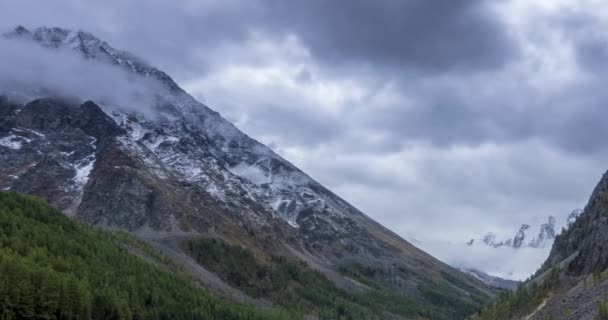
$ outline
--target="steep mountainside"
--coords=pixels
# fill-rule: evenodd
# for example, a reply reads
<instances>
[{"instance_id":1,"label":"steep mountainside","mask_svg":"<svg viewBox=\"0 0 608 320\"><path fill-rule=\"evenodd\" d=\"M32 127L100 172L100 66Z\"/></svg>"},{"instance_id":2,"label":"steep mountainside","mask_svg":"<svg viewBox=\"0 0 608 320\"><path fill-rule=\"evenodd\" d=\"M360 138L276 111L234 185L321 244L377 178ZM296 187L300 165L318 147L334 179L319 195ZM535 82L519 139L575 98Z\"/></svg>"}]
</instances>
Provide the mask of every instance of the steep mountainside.
<instances>
[{"instance_id":1,"label":"steep mountainside","mask_svg":"<svg viewBox=\"0 0 608 320\"><path fill-rule=\"evenodd\" d=\"M608 204L608 171L603 176L593 192L584 210L565 232L557 236L548 258L536 275L522 286L515 294L503 296L498 302L483 313L480 319L518 319L523 318L533 320L553 319L558 320L566 319L581 320L604 319L608 318L608 270Z\"/></svg>"},{"instance_id":2,"label":"steep mountainside","mask_svg":"<svg viewBox=\"0 0 608 320\"><path fill-rule=\"evenodd\" d=\"M394 312L407 316L422 316L434 319L459 319L483 305L494 294L483 283L440 262L377 223L263 145L241 132L217 113L197 101L181 89L169 76L129 53L117 50L88 33L57 28L39 28L31 32L21 26L4 36L13 41L35 42L48 49L72 52L89 61L119 68L134 77L159 84L145 101L152 101L142 113L100 100L94 102L56 96L46 88L7 88L0 100L0 162L7 165L0 166L0 188L41 196L75 219L103 228L129 230L190 269L207 286L221 292L239 292L239 287L219 279L210 282L212 273L195 263L183 248L182 240L209 237L246 248L258 258L267 261L272 256L282 256L295 261L302 261L322 273L346 292L365 292L376 287L388 288L406 301L416 299L418 307ZM241 292L235 295L250 300Z\"/></svg>"},{"instance_id":3,"label":"steep mountainside","mask_svg":"<svg viewBox=\"0 0 608 320\"><path fill-rule=\"evenodd\" d=\"M608 245L608 172L602 178L594 190L584 211L565 233L558 236L549 256L543 270L558 263L571 256L576 255L573 261L569 266L568 270L571 274L578 275L588 274L593 272L604 271L608 266L608 253L605 249Z\"/></svg>"}]
</instances>

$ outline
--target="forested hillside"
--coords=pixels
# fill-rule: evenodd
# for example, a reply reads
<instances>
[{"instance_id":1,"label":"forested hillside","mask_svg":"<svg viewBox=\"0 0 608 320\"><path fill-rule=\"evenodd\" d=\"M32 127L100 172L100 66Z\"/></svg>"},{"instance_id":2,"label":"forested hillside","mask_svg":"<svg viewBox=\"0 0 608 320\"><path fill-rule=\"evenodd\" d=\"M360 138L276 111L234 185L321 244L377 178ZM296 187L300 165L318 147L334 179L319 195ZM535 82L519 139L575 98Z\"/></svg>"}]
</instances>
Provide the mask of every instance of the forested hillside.
<instances>
[{"instance_id":1,"label":"forested hillside","mask_svg":"<svg viewBox=\"0 0 608 320\"><path fill-rule=\"evenodd\" d=\"M169 267L160 259L155 263L149 262L131 253L127 250L136 240L126 238L125 234L116 234L99 231L71 220L47 205L43 200L14 193L0 192L0 319L198 319L288 319L298 316L278 310L265 311L219 299L192 285L188 279L169 273L164 269ZM138 243L135 245L145 249L145 244Z\"/></svg>"},{"instance_id":2,"label":"forested hillside","mask_svg":"<svg viewBox=\"0 0 608 320\"><path fill-rule=\"evenodd\" d=\"M421 293L419 297L411 298L393 291L378 281L374 281L373 273L381 271L353 266L340 268L341 273L359 281L364 289L357 293L348 293L338 288L320 272L313 270L303 262L296 262L280 256L257 257L250 251L241 247L227 244L217 239L201 239L184 242L184 248L198 262L219 276L222 280L256 298L263 298L287 309L310 313L324 319L439 319L443 320L462 319L478 310L484 303L483 293L479 292L471 298L477 301L477 305L469 304L459 296L459 292L454 289L429 280L418 287ZM432 301L432 305L426 301Z\"/></svg>"}]
</instances>

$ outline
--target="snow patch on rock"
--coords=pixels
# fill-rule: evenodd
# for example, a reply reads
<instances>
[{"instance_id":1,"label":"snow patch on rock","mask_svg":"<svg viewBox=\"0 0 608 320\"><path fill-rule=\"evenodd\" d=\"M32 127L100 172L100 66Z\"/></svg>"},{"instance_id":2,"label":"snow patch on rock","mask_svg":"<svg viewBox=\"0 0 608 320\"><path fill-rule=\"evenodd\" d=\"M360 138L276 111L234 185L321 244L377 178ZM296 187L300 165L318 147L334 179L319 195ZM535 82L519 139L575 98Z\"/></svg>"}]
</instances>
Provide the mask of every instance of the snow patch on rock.
<instances>
[{"instance_id":1,"label":"snow patch on rock","mask_svg":"<svg viewBox=\"0 0 608 320\"><path fill-rule=\"evenodd\" d=\"M0 139L0 145L14 150L18 150L22 148L24 144L32 142L35 137L44 137L44 135L33 130L26 129L14 128L9 135Z\"/></svg>"},{"instance_id":2,"label":"snow patch on rock","mask_svg":"<svg viewBox=\"0 0 608 320\"><path fill-rule=\"evenodd\" d=\"M80 188L84 187L88 181L89 176L94 166L95 162L95 155L93 154L88 157L84 159L80 162L76 164L75 169L76 172L73 178L74 184Z\"/></svg>"},{"instance_id":3,"label":"snow patch on rock","mask_svg":"<svg viewBox=\"0 0 608 320\"><path fill-rule=\"evenodd\" d=\"M22 138L14 135L10 135L8 136L0 139L0 146L3 146L9 148L9 149L18 150L22 148L23 140Z\"/></svg>"},{"instance_id":4,"label":"snow patch on rock","mask_svg":"<svg viewBox=\"0 0 608 320\"><path fill-rule=\"evenodd\" d=\"M241 163L233 167L228 168L232 173L241 177L248 180L254 184L259 186L263 184L267 184L272 182L271 177L264 172L258 167L254 165L249 165L245 163Z\"/></svg>"}]
</instances>

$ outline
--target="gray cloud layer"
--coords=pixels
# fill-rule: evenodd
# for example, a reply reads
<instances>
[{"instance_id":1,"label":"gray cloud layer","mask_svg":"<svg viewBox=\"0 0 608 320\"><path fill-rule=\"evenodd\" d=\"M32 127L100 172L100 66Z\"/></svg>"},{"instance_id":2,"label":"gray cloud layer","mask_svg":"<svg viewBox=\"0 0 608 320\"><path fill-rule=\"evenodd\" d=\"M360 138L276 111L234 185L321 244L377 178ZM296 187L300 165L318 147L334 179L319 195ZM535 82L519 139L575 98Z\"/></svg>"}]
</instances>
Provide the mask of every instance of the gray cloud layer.
<instances>
[{"instance_id":1,"label":"gray cloud layer","mask_svg":"<svg viewBox=\"0 0 608 320\"><path fill-rule=\"evenodd\" d=\"M510 60L516 49L507 35L504 28L482 1L459 0L444 2L418 0L373 2L362 0L349 1L347 0L335 1L314 0L295 2L273 1L266 19L273 22L265 27L274 31L281 30L295 33L313 53L316 58L333 64L347 62L370 64L375 68L381 65L396 68L418 69L443 72L453 69L474 70L497 67Z\"/></svg>"},{"instance_id":2,"label":"gray cloud layer","mask_svg":"<svg viewBox=\"0 0 608 320\"><path fill-rule=\"evenodd\" d=\"M602 31L607 29L608 7L596 1L461 0L447 1L410 0L406 1L332 1L156 0L58 1L12 0L0 2L6 28L18 23L26 26L55 25L89 30L116 46L136 53L176 78L179 84L233 121L247 133L263 141L372 216L402 234L435 243L464 241L473 235L489 231L511 231L522 223L545 220L546 215L564 215L583 204L605 167L608 127L604 123L608 93L603 87L608 79L608 37Z\"/></svg>"},{"instance_id":3,"label":"gray cloud layer","mask_svg":"<svg viewBox=\"0 0 608 320\"><path fill-rule=\"evenodd\" d=\"M494 12L488 8L489 1L454 0L447 2L439 2L419 0L370 2L361 0L312 1L290 1L264 0L256 2L238 0L218 1L120 1L116 0L81 3L76 1L61 1L48 7L35 0L4 2L0 8L17 14L7 18L10 23L38 24L42 21L67 27L86 28L106 36L123 38L118 44L130 44L131 49L168 64L168 55L179 58L180 64L200 62L193 54L193 49L207 50L226 43L245 41L253 32L263 33L265 37L280 38L287 34L295 34L318 60L330 64L357 63L373 68L384 67L443 72L454 69L467 71L499 67L514 57L517 48Z\"/></svg>"}]
</instances>

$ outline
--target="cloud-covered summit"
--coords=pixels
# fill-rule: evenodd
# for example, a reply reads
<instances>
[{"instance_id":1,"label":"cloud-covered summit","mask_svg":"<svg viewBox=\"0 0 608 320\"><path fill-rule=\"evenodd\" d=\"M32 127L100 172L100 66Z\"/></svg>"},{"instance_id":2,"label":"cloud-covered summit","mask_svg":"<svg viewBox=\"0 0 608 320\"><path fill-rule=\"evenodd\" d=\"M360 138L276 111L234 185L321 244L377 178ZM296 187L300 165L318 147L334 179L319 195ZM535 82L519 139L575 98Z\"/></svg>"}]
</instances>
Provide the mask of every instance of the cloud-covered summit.
<instances>
[{"instance_id":1,"label":"cloud-covered summit","mask_svg":"<svg viewBox=\"0 0 608 320\"><path fill-rule=\"evenodd\" d=\"M78 99L82 101L91 100L111 106L139 112L148 115L152 115L154 106L159 102L154 99L155 96L168 96L170 90L157 79L120 67L120 62L129 64L134 68L134 63L147 68L154 69L126 52L117 51L91 34L82 31L57 28L39 27L31 31L20 25L13 29L5 32L0 37L0 45L3 49L0 53L0 85L3 89L3 94L19 93L14 99L27 101L49 94Z\"/></svg>"}]
</instances>

